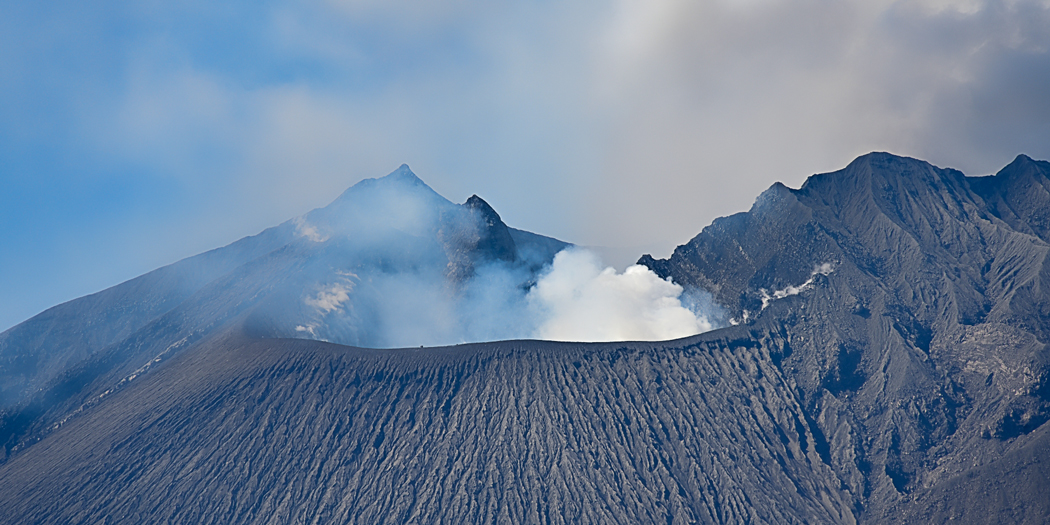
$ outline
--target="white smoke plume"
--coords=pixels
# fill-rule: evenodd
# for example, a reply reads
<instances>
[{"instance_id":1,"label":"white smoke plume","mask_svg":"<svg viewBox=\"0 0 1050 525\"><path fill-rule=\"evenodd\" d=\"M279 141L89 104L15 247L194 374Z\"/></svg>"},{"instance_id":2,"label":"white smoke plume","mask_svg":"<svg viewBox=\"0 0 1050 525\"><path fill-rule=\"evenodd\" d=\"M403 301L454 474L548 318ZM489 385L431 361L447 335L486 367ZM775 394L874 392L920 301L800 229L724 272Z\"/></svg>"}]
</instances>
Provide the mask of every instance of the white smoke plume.
<instances>
[{"instance_id":1,"label":"white smoke plume","mask_svg":"<svg viewBox=\"0 0 1050 525\"><path fill-rule=\"evenodd\" d=\"M350 292L353 290L352 282L340 283L335 283L320 291L313 297L307 297L304 301L307 305L316 308L319 312L328 313L339 308L344 303L348 301Z\"/></svg>"},{"instance_id":2,"label":"white smoke plume","mask_svg":"<svg viewBox=\"0 0 1050 525\"><path fill-rule=\"evenodd\" d=\"M663 340L684 337L711 330L716 327L705 313L692 311L684 306L681 300L684 290L681 286L660 278L648 268L640 265L630 266L620 275L611 267L603 268L594 252L578 249L560 251L549 270L525 298L538 323L532 334L539 339L577 341Z\"/></svg>"},{"instance_id":3,"label":"white smoke plume","mask_svg":"<svg viewBox=\"0 0 1050 525\"><path fill-rule=\"evenodd\" d=\"M319 243L323 242L327 240L327 236L322 234L318 231L317 227L311 224L303 217L298 217L292 220L296 228L296 234L311 241Z\"/></svg>"},{"instance_id":4,"label":"white smoke plume","mask_svg":"<svg viewBox=\"0 0 1050 525\"><path fill-rule=\"evenodd\" d=\"M834 271L832 264L826 262L814 268L809 277L805 282L797 286L789 286L779 290L776 290L771 294L765 289L760 290L762 297L762 311L773 301L790 296L797 295L812 285L817 275L828 275Z\"/></svg>"}]
</instances>

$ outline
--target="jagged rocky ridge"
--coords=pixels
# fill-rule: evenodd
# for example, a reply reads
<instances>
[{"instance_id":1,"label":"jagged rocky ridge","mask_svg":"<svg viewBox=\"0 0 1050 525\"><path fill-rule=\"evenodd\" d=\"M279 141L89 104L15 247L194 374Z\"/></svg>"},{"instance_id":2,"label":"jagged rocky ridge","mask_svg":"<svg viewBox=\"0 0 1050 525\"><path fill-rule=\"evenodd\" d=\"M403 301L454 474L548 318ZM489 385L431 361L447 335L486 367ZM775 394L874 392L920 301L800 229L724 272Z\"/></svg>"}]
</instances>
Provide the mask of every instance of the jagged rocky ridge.
<instances>
[{"instance_id":1,"label":"jagged rocky ridge","mask_svg":"<svg viewBox=\"0 0 1050 525\"><path fill-rule=\"evenodd\" d=\"M763 193L749 212L719 219L664 261L644 256L640 262L676 282L705 287L740 320L757 318L772 323L771 333L785 333L792 351L779 363L806 411L830 445L830 464L846 487L861 516L873 522L962 519L980 523L974 512L1006 522L1040 523L1050 519L1050 472L1044 464L1024 478L1011 478L1020 465L1007 458L1046 449L1050 415L1050 245L1050 164L1021 156L993 177L972 178L916 160L875 152L858 159L841 171L812 177L797 191L778 184ZM969 485L984 483L976 493L943 489L980 473ZM802 293L770 300L770 295L813 279ZM814 272L821 264L830 264L833 274ZM1010 493L1010 508L1002 508L1003 494Z\"/></svg>"},{"instance_id":2,"label":"jagged rocky ridge","mask_svg":"<svg viewBox=\"0 0 1050 525\"><path fill-rule=\"evenodd\" d=\"M294 252L332 233L357 206L308 216L177 265L198 269L188 273L166 268L102 293L57 307L0 336L1 372L11 374L13 362L44 375L3 375L7 391L28 392L2 422L9 455L0 468L0 511L28 522L164 521L213 523L424 522L912 523L916 522L1043 523L1050 514L1047 336L1050 330L1049 164L1021 157L994 177L971 178L912 159L871 153L839 172L814 176L798 191L774 184L748 212L717 220L668 259L639 261L674 281L710 290L740 324L691 338L661 343L578 344L519 341L407 350L369 350L287 338L288 326L263 305L278 292L247 286L261 275L276 280L302 272ZM476 217L477 230L425 226L416 236L442 245L441 270L453 289L481 259L507 262L507 235L489 233L494 210L472 199L448 214ZM559 242L508 229L523 266L522 245L553 255ZM55 346L69 343L80 357L69 357ZM439 213L427 224L447 224Z\"/></svg>"}]
</instances>

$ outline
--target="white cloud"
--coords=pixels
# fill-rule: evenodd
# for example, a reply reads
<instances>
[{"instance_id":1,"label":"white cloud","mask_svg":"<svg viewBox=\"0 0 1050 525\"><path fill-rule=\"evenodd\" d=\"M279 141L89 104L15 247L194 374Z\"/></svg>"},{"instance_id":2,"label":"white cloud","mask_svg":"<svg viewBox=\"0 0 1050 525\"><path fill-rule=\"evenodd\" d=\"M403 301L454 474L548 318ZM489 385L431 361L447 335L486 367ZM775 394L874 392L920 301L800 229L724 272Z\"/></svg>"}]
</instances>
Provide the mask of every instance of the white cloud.
<instances>
[{"instance_id":1,"label":"white cloud","mask_svg":"<svg viewBox=\"0 0 1050 525\"><path fill-rule=\"evenodd\" d=\"M317 337L316 331L317 325L315 324L310 324L306 325L295 325L295 332L300 333L308 334L312 337Z\"/></svg>"}]
</instances>

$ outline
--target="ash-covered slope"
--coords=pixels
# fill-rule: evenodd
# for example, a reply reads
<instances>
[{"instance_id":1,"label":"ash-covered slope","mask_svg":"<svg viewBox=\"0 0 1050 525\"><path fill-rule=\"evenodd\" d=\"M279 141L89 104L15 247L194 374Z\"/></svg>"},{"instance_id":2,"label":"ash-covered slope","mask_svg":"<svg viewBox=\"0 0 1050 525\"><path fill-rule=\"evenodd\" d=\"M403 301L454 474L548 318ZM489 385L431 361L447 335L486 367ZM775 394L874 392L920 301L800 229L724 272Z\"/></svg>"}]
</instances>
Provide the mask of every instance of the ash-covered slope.
<instances>
[{"instance_id":1,"label":"ash-covered slope","mask_svg":"<svg viewBox=\"0 0 1050 525\"><path fill-rule=\"evenodd\" d=\"M329 205L233 244L165 267L102 292L59 305L0 334L0 444L5 445L1 458L28 446L60 424L67 416L97 402L100 395L227 326L232 319L242 319L271 336L313 338L374 347L485 340L487 325L460 321L471 312L456 310L462 299L487 284L484 278L496 273L511 285L526 283L567 244L557 240L508 228L489 205L475 195L463 205L453 204L430 189L404 165L386 177L361 181Z\"/></svg>"},{"instance_id":2,"label":"ash-covered slope","mask_svg":"<svg viewBox=\"0 0 1050 525\"><path fill-rule=\"evenodd\" d=\"M1050 472L1044 463L1025 470L1029 475L1003 479L1019 468L1016 459L1025 450L1044 450L1050 411L1050 247L1046 233L1050 228L1050 164L1021 156L994 177L972 178L916 160L877 153L859 158L842 171L812 177L797 191L776 184L761 196L750 211L718 220L666 260L640 260L660 275L708 289L745 325L757 319L775 333L785 333L792 351L779 365L796 389L803 407L829 441L831 463L866 519L875 522L906 521L904 516L924 515L936 522L950 518L977 523L1000 512L998 522L1046 522ZM1009 491L1010 503L990 495ZM964 484L969 490L946 489Z\"/></svg>"},{"instance_id":3,"label":"ash-covered slope","mask_svg":"<svg viewBox=\"0 0 1050 525\"><path fill-rule=\"evenodd\" d=\"M103 291L58 305L0 334L0 410L16 405L73 366L94 353L129 337L145 325L177 307L208 284L248 262L263 256L288 243L293 237L293 225L287 223L254 236L242 239L228 246L177 262Z\"/></svg>"},{"instance_id":4,"label":"ash-covered slope","mask_svg":"<svg viewBox=\"0 0 1050 525\"><path fill-rule=\"evenodd\" d=\"M740 328L670 343L581 344L517 341L407 350L366 350L311 341L250 338L234 330L203 340L106 399L0 467L0 508L6 516L22 516L26 523L180 522L184 523L852 523L851 504L826 460L827 449L767 349L783 346L783 339L756 339Z\"/></svg>"}]
</instances>

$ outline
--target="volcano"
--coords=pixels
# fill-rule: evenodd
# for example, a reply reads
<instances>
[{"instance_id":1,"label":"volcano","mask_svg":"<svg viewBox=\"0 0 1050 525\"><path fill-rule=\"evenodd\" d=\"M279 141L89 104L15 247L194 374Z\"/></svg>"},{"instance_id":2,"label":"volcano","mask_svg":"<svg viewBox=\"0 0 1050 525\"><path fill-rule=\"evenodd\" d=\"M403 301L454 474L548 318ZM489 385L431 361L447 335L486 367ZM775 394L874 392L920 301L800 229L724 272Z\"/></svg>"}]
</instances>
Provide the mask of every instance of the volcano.
<instances>
[{"instance_id":1,"label":"volcano","mask_svg":"<svg viewBox=\"0 0 1050 525\"><path fill-rule=\"evenodd\" d=\"M477 311L458 311L456 299L472 294L497 269L510 289L528 290L568 243L507 227L493 208L476 195L460 206L443 199L403 166L386 177L361 181L328 206L222 248L175 263L104 291L54 307L0 335L0 440L5 444L0 473L0 511L20 523L177 522L202 523L654 523L1045 523L1050 514L1050 165L1021 155L993 177L970 177L914 159L872 152L837 172L811 176L799 190L775 183L745 212L716 220L665 260L643 255L639 264L687 289L705 291L726 310L727 327L690 337L660 342L572 343L521 339L485 342L493 324ZM418 348L419 336L438 345ZM441 304L440 312L415 306Z\"/></svg>"}]
</instances>

